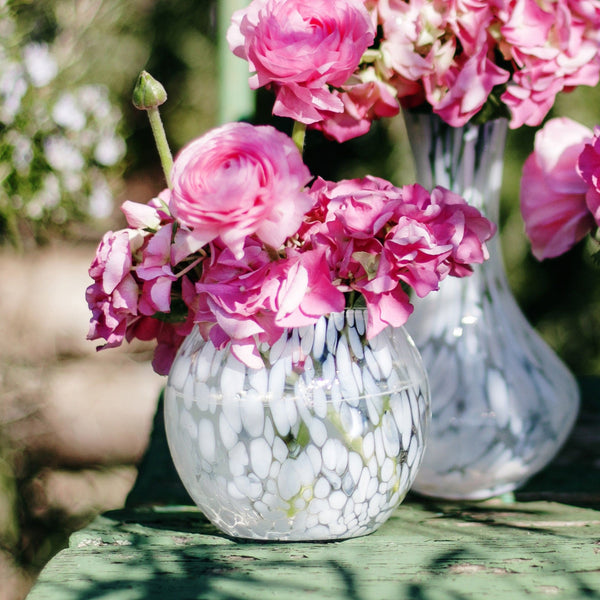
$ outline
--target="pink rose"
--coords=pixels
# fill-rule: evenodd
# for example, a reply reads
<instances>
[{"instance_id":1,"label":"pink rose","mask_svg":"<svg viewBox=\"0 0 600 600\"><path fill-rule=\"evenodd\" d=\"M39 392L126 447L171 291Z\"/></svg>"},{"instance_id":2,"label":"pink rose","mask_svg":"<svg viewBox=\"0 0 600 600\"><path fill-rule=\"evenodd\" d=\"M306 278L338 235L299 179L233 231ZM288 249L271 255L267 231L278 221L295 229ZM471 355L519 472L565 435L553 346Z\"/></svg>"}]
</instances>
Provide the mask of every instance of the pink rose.
<instances>
[{"instance_id":1,"label":"pink rose","mask_svg":"<svg viewBox=\"0 0 600 600\"><path fill-rule=\"evenodd\" d=\"M248 61L253 75L249 80L253 90L263 86L274 87L276 97L273 114L289 117L306 124L320 121L324 112L343 113L343 103L328 87L341 87L358 66L364 52L374 41L375 27L363 3L359 0L255 0L247 7L235 13L227 35L229 44L234 54Z\"/></svg>"},{"instance_id":2,"label":"pink rose","mask_svg":"<svg viewBox=\"0 0 600 600\"><path fill-rule=\"evenodd\" d=\"M279 248L287 237L295 233L312 202L303 188L310 179L310 173L293 141L284 134L269 126L255 127L245 123L230 123L211 131L187 145L176 158L172 172L171 211L178 222L191 230L198 247L218 238L238 257L242 256L245 237L255 235L272 248Z\"/></svg>"},{"instance_id":3,"label":"pink rose","mask_svg":"<svg viewBox=\"0 0 600 600\"><path fill-rule=\"evenodd\" d=\"M571 119L563 118L552 119L536 134L533 153L529 156L524 165L520 189L521 212L525 223L526 232L531 242L533 255L539 260L557 256L565 252L584 237L595 223L586 203L587 185L577 171L577 161L587 142L592 139L592 131Z\"/></svg>"}]
</instances>

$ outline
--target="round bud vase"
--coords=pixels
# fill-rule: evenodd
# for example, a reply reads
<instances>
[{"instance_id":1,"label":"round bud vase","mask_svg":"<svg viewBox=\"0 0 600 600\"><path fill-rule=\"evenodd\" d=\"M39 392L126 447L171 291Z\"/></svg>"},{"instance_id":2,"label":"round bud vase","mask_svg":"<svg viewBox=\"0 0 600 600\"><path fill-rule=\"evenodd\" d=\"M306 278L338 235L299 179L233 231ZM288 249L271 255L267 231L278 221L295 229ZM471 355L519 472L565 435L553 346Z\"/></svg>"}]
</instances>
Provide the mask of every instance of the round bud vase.
<instances>
[{"instance_id":1,"label":"round bud vase","mask_svg":"<svg viewBox=\"0 0 600 600\"><path fill-rule=\"evenodd\" d=\"M426 373L419 354L404 328L388 328L369 341L365 335L366 311L348 310L320 318L316 324L286 331L272 347L259 347L266 366L260 369L248 368L231 354L228 347L219 350L203 340L197 328L185 340L172 366L165 393L165 417L167 438L175 466L190 495L209 520L225 534L237 538L268 540L329 540L361 536L375 531L401 502L414 479L422 458L429 419L429 391Z\"/></svg>"},{"instance_id":2,"label":"round bud vase","mask_svg":"<svg viewBox=\"0 0 600 600\"><path fill-rule=\"evenodd\" d=\"M414 302L416 307L407 327L421 353L428 371L432 398L432 424L427 450L413 489L421 494L452 499L482 499L512 491L549 463L564 443L575 421L579 406L579 391L574 377L526 320L510 291L503 264L498 233L488 244L490 259L483 264L475 266L473 275L464 279L446 278L438 291ZM507 122L502 118L479 125L469 124L461 128L451 127L435 115L407 112L405 121L415 161L418 182L429 189L439 184L461 195L493 222L498 223L499 203Z\"/></svg>"}]
</instances>

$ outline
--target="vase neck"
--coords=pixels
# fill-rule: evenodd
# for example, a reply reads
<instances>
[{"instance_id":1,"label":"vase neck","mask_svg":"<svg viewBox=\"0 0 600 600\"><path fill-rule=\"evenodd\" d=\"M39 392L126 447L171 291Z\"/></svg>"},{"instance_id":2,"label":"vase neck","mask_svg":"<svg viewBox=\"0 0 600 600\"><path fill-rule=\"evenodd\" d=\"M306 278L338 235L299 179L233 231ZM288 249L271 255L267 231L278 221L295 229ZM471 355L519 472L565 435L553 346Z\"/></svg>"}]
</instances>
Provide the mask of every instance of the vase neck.
<instances>
[{"instance_id":1,"label":"vase neck","mask_svg":"<svg viewBox=\"0 0 600 600\"><path fill-rule=\"evenodd\" d=\"M407 132L415 163L417 181L429 190L437 186L443 186L464 197L469 204L477 208L489 219L497 224L499 215L499 203L507 125L507 119L497 119L480 125L468 124L462 127L452 127L436 115L405 111L404 116Z\"/></svg>"}]
</instances>

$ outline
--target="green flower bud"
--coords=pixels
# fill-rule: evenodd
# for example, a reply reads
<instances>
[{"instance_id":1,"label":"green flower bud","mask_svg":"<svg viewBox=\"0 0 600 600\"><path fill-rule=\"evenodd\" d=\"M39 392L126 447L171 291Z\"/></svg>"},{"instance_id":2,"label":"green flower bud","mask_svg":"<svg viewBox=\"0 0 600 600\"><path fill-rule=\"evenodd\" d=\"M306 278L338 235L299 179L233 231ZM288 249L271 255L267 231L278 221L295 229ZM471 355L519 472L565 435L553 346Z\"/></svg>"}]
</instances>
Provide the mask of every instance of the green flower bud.
<instances>
[{"instance_id":1,"label":"green flower bud","mask_svg":"<svg viewBox=\"0 0 600 600\"><path fill-rule=\"evenodd\" d=\"M134 106L141 110L149 110L157 107L164 103L167 99L167 95L165 89L162 84L155 79L147 71L142 71L139 76L132 95L132 101Z\"/></svg>"}]
</instances>

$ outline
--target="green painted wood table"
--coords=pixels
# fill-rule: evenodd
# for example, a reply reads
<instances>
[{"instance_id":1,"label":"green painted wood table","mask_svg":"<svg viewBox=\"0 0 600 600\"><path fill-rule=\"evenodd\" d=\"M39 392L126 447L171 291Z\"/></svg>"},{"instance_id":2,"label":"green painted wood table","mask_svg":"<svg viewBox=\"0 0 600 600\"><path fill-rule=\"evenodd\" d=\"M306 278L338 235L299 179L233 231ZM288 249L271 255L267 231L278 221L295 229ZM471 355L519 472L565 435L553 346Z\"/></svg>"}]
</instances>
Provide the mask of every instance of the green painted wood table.
<instances>
[{"instance_id":1,"label":"green painted wood table","mask_svg":"<svg viewBox=\"0 0 600 600\"><path fill-rule=\"evenodd\" d=\"M575 429L567 445L551 465L514 495L475 503L452 503L409 497L376 533L362 538L326 543L263 543L235 541L219 533L197 510L189 506L163 505L144 506L132 501L127 508L100 516L86 528L72 535L68 546L47 565L27 600L248 599L344 599L441 600L517 598L600 598L600 380L582 380L583 407ZM154 489L170 489L158 483Z\"/></svg>"}]
</instances>

